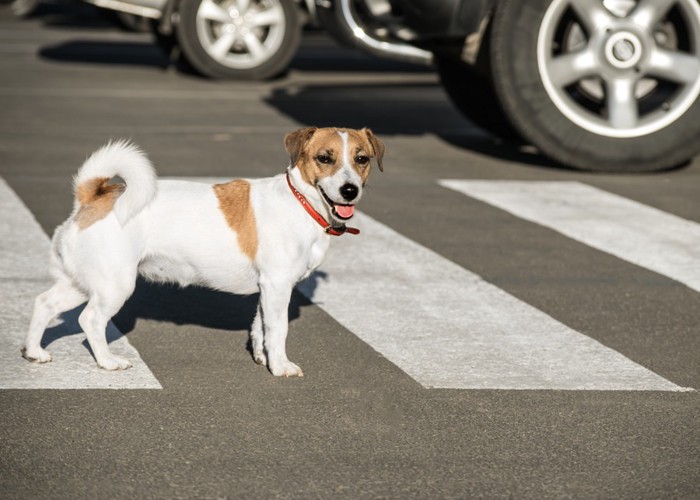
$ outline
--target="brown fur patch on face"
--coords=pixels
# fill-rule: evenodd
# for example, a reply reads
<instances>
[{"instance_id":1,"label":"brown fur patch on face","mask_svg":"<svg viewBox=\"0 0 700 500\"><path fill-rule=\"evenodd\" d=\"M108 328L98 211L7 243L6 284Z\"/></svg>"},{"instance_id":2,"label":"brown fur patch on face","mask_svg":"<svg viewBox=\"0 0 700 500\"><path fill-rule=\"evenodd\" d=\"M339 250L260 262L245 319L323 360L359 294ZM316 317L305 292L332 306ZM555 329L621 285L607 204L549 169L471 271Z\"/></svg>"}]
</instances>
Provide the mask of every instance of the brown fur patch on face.
<instances>
[{"instance_id":1,"label":"brown fur patch on face","mask_svg":"<svg viewBox=\"0 0 700 500\"><path fill-rule=\"evenodd\" d=\"M298 167L305 182L315 185L320 178L333 175L343 165L344 143L339 133L346 133L348 138L349 160L351 164L365 183L370 172L370 163L363 160L372 157L376 158L381 170L384 151L384 146L372 133L369 129L323 128L319 129L311 127L299 130L285 136L285 146L292 160L292 166Z\"/></svg>"},{"instance_id":2,"label":"brown fur patch on face","mask_svg":"<svg viewBox=\"0 0 700 500\"><path fill-rule=\"evenodd\" d=\"M292 132L285 135L284 140L285 149L290 156L290 161L292 166L296 165L297 162L307 143L313 135L318 129L317 127L307 127Z\"/></svg>"},{"instance_id":3,"label":"brown fur patch on face","mask_svg":"<svg viewBox=\"0 0 700 500\"><path fill-rule=\"evenodd\" d=\"M75 194L77 200L80 206L75 218L80 230L84 230L105 217L112 211L114 204L120 195L125 191L126 187L124 183L119 183L109 184L110 178L101 177L90 179L77 186Z\"/></svg>"},{"instance_id":4,"label":"brown fur patch on face","mask_svg":"<svg viewBox=\"0 0 700 500\"><path fill-rule=\"evenodd\" d=\"M371 168L368 159L372 157L376 157L380 170L383 171L382 161L384 149L383 144L379 142L369 129L364 128L360 130L348 129L344 130L348 135L348 144L350 160L353 167L358 173L362 179L363 185L365 184L369 176Z\"/></svg>"},{"instance_id":5,"label":"brown fur patch on face","mask_svg":"<svg viewBox=\"0 0 700 500\"><path fill-rule=\"evenodd\" d=\"M372 131L368 128L362 128L359 132L365 136L372 149L372 154L376 159L379 169L379 170L383 172L383 158L385 150L384 143L376 137Z\"/></svg>"},{"instance_id":6,"label":"brown fur patch on face","mask_svg":"<svg viewBox=\"0 0 700 500\"><path fill-rule=\"evenodd\" d=\"M228 224L237 234L238 242L242 252L253 261L257 252L258 242L255 216L250 198L250 183L244 180L235 180L224 184L218 184L213 187L216 195L219 201L219 206L225 217Z\"/></svg>"}]
</instances>

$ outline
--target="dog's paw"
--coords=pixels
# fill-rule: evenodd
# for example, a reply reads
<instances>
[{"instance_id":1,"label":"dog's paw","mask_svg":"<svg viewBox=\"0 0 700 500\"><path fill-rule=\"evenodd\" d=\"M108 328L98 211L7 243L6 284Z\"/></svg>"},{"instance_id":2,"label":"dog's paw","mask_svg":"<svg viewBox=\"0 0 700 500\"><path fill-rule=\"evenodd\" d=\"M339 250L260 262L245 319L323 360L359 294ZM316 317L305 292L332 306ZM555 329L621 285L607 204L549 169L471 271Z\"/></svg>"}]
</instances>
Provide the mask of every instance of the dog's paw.
<instances>
[{"instance_id":1,"label":"dog's paw","mask_svg":"<svg viewBox=\"0 0 700 500\"><path fill-rule=\"evenodd\" d=\"M27 360L34 363L47 363L52 361L52 357L49 352L40 347L32 349L26 347L22 347L21 352L22 356Z\"/></svg>"},{"instance_id":2,"label":"dog's paw","mask_svg":"<svg viewBox=\"0 0 700 500\"><path fill-rule=\"evenodd\" d=\"M97 362L98 366L103 369L111 371L118 370L124 370L132 367L132 363L128 360L124 358L117 356L112 356L101 359Z\"/></svg>"},{"instance_id":3,"label":"dog's paw","mask_svg":"<svg viewBox=\"0 0 700 500\"><path fill-rule=\"evenodd\" d=\"M270 366L270 370L274 376L294 377L304 377L303 372L299 366L289 361L287 361L280 363L276 363L275 366Z\"/></svg>"},{"instance_id":4,"label":"dog's paw","mask_svg":"<svg viewBox=\"0 0 700 500\"><path fill-rule=\"evenodd\" d=\"M267 366L267 358L265 354L262 350L258 350L260 351L255 351L253 355L254 359L255 362L260 365Z\"/></svg>"}]
</instances>

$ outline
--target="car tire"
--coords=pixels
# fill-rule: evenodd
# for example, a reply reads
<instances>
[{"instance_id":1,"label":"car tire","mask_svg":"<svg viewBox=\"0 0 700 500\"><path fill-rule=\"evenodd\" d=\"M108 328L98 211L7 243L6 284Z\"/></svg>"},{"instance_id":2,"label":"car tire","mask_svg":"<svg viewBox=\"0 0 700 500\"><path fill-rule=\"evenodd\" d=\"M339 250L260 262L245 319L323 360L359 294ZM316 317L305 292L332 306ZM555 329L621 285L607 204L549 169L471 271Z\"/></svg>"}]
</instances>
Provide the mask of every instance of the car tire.
<instances>
[{"instance_id":1,"label":"car tire","mask_svg":"<svg viewBox=\"0 0 700 500\"><path fill-rule=\"evenodd\" d=\"M496 96L493 84L487 76L479 75L465 63L456 58L444 57L436 57L435 61L437 70L443 87L450 98L460 112L471 122L495 136L514 141L520 140L520 136L502 109L499 101Z\"/></svg>"},{"instance_id":2,"label":"car tire","mask_svg":"<svg viewBox=\"0 0 700 500\"><path fill-rule=\"evenodd\" d=\"M298 8L293 0L182 0L179 9L179 22L176 33L183 55L192 68L203 75L212 78L252 80L262 80L275 77L286 70L300 43L302 27L300 23ZM239 12L237 6L243 6Z\"/></svg>"},{"instance_id":3,"label":"car tire","mask_svg":"<svg viewBox=\"0 0 700 500\"><path fill-rule=\"evenodd\" d=\"M577 0L503 0L498 3L493 20L490 59L496 93L506 113L519 132L546 155L568 166L591 171L654 171L681 165L700 150L700 9L696 0L678 0L674 2L641 2L624 12L612 12L600 2ZM616 8L621 9L630 2L619 2ZM668 5L672 8L665 13L659 7Z\"/></svg>"}]
</instances>

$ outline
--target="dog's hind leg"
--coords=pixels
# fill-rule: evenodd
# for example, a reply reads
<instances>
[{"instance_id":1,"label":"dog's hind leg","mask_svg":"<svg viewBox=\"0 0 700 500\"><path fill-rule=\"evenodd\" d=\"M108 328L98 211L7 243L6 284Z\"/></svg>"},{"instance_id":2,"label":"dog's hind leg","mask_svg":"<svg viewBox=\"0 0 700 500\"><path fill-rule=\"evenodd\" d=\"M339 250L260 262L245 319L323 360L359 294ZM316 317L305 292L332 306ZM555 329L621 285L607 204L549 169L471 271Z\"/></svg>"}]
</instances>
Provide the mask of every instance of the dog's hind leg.
<instances>
[{"instance_id":1,"label":"dog's hind leg","mask_svg":"<svg viewBox=\"0 0 700 500\"><path fill-rule=\"evenodd\" d=\"M112 354L108 346L106 338L106 328L109 321L121 308L133 291L135 286L135 275L134 278L114 280L109 283L110 287L108 293L95 293L91 294L89 301L79 318L79 323L85 334L98 366L107 370L123 370L132 366L129 360Z\"/></svg>"},{"instance_id":2,"label":"dog's hind leg","mask_svg":"<svg viewBox=\"0 0 700 500\"><path fill-rule=\"evenodd\" d=\"M44 363L52 360L50 353L41 347L41 340L50 321L60 314L76 307L85 302L87 298L85 294L76 288L68 280L60 279L48 290L36 297L33 314L25 341L21 351L24 358L33 362Z\"/></svg>"}]
</instances>

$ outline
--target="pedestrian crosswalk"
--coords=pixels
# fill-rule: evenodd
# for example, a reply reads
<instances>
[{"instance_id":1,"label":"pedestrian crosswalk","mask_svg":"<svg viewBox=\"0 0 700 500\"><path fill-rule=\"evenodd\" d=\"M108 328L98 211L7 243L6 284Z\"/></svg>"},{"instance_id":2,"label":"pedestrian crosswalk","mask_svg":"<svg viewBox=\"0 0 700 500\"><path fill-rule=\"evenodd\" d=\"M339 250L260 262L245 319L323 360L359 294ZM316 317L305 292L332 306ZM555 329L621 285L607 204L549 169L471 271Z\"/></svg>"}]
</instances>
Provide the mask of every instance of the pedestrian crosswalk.
<instances>
[{"instance_id":1,"label":"pedestrian crosswalk","mask_svg":"<svg viewBox=\"0 0 700 500\"><path fill-rule=\"evenodd\" d=\"M115 354L126 357L132 361L134 367L126 372L110 372L97 368L87 347L87 343L77 322L77 310L63 316L63 322L47 330L43 341L50 344L48 348L54 355L51 363L38 365L27 362L20 356L20 350L32 313L34 298L52 285L48 269L49 239L30 212L2 178L0 179L0 274L0 383L0 389L160 389L160 385L138 353L111 322L108 327L108 338L111 348Z\"/></svg>"},{"instance_id":2,"label":"pedestrian crosswalk","mask_svg":"<svg viewBox=\"0 0 700 500\"><path fill-rule=\"evenodd\" d=\"M684 389L490 283L474 273L424 247L365 214L359 213L353 223L362 229L362 235L335 240L321 268L297 288L315 304L426 388L552 390L639 390L680 391ZM560 183L444 180L439 185L502 208L523 219L545 225L585 244L676 279L699 291L700 277L694 277L692 263L698 261L700 246L693 243L700 233L696 224L584 184ZM5 335L0 339L0 388L159 388L159 384L126 338L111 324L112 348L135 361L133 370L115 373L96 369L80 336L48 332L55 338L49 350L62 349L55 362L37 367L19 357L19 346L31 313L31 298L47 286L46 263L48 239L16 195L0 179L0 201L5 215L0 226L0 241L5 241L0 258L0 298L5 305L0 320ZM72 317L63 325L70 334L78 329ZM658 253L648 256L641 246ZM200 179L211 183L221 179ZM6 220L19 217L18 223Z\"/></svg>"},{"instance_id":3,"label":"pedestrian crosswalk","mask_svg":"<svg viewBox=\"0 0 700 500\"><path fill-rule=\"evenodd\" d=\"M332 247L318 274L299 286L300 290L325 311L420 383L426 387L459 389L676 390L680 388L592 339L572 329L470 272L365 215L360 215L355 223L362 231L363 238L350 238Z\"/></svg>"}]
</instances>

